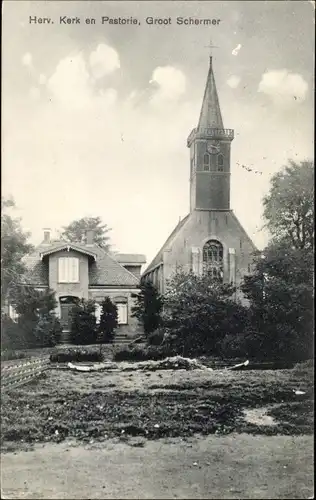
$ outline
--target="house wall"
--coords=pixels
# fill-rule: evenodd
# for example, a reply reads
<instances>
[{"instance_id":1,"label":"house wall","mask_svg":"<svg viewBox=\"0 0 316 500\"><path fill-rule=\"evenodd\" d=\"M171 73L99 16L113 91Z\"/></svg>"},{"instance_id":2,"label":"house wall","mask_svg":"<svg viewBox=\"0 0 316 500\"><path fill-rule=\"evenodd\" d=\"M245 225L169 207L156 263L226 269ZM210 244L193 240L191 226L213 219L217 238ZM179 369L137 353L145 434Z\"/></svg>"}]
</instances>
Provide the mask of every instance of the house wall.
<instances>
[{"instance_id":1,"label":"house wall","mask_svg":"<svg viewBox=\"0 0 316 500\"><path fill-rule=\"evenodd\" d=\"M55 291L57 300L59 303L59 297L67 295L72 295L81 298L88 299L88 287L89 283L88 272L88 256L72 250L69 251L63 250L49 255L49 287ZM58 283L58 259L61 257L73 257L79 259L79 283ZM58 302L57 314L60 315L60 308Z\"/></svg>"},{"instance_id":2,"label":"house wall","mask_svg":"<svg viewBox=\"0 0 316 500\"><path fill-rule=\"evenodd\" d=\"M132 338L142 333L143 332L142 328L137 319L131 316L132 308L135 304L135 300L132 295L140 291L137 289L123 289L125 288L118 289L107 287L102 288L94 288L89 290L89 298L92 299L101 304L101 303L107 295L114 303L122 299L126 300L127 306L127 313L128 323L125 325L119 325L117 331L118 333L122 333Z\"/></svg>"}]
</instances>

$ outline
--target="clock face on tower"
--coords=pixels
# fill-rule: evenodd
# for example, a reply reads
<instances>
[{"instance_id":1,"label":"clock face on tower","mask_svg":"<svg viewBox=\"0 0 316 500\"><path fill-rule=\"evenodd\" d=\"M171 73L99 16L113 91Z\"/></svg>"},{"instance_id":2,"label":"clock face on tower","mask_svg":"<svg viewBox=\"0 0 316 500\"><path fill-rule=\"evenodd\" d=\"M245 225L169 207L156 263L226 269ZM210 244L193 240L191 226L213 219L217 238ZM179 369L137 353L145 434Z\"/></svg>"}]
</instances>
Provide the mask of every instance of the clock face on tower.
<instances>
[{"instance_id":1,"label":"clock face on tower","mask_svg":"<svg viewBox=\"0 0 316 500\"><path fill-rule=\"evenodd\" d=\"M218 141L212 141L212 142L207 144L207 149L208 153L212 154L216 154L220 153L220 142Z\"/></svg>"}]
</instances>

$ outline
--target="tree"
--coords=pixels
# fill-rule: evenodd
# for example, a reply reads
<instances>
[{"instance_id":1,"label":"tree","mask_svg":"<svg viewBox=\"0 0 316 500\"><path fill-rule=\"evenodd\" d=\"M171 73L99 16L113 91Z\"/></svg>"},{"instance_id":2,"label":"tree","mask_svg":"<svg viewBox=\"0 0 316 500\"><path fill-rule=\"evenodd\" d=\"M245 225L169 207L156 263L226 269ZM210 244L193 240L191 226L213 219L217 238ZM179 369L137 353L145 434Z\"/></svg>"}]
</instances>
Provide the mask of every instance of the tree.
<instances>
[{"instance_id":1,"label":"tree","mask_svg":"<svg viewBox=\"0 0 316 500\"><path fill-rule=\"evenodd\" d=\"M44 347L53 346L59 342L62 329L58 319L56 317L54 311L57 305L54 291L50 290L38 291L33 286L21 285L15 285L10 291L10 301L18 315L17 321L13 324L8 318L4 318L3 328L8 330L12 336L11 340L9 335L3 335L6 339L7 347L12 348Z\"/></svg>"},{"instance_id":2,"label":"tree","mask_svg":"<svg viewBox=\"0 0 316 500\"><path fill-rule=\"evenodd\" d=\"M142 282L140 286L140 290L138 294L133 294L132 296L135 300L135 304L132 308L132 317L136 317L143 325L144 333L148 335L159 327L161 323L161 314L163 306L163 299L153 284L149 282Z\"/></svg>"},{"instance_id":3,"label":"tree","mask_svg":"<svg viewBox=\"0 0 316 500\"><path fill-rule=\"evenodd\" d=\"M242 332L247 322L247 310L232 298L235 291L233 286L215 281L209 273L199 276L191 272L178 271L168 283L167 291L164 297L164 309L163 322L168 331L167 343L180 355L218 354L218 346L225 335L234 334Z\"/></svg>"},{"instance_id":4,"label":"tree","mask_svg":"<svg viewBox=\"0 0 316 500\"><path fill-rule=\"evenodd\" d=\"M118 325L118 315L117 306L113 303L109 297L105 297L101 305L101 312L99 328L99 334L98 338L100 343L110 342L113 341L114 332Z\"/></svg>"},{"instance_id":5,"label":"tree","mask_svg":"<svg viewBox=\"0 0 316 500\"><path fill-rule=\"evenodd\" d=\"M101 217L85 217L80 219L72 221L68 226L63 227L63 231L61 233L61 237L67 241L74 243L86 243L86 234L88 230L94 230L94 242L107 251L110 249L109 238L108 233L111 229L106 224L102 224Z\"/></svg>"},{"instance_id":6,"label":"tree","mask_svg":"<svg viewBox=\"0 0 316 500\"><path fill-rule=\"evenodd\" d=\"M272 177L270 191L264 199L264 218L273 238L263 253L264 258L256 258L254 274L245 277L242 290L250 302L250 312L252 328L259 333L258 352L267 357L302 359L311 357L313 342L313 283L314 193L314 167L312 161L305 161L299 164L289 160L289 165Z\"/></svg>"},{"instance_id":7,"label":"tree","mask_svg":"<svg viewBox=\"0 0 316 500\"><path fill-rule=\"evenodd\" d=\"M313 248L314 232L314 162L305 160L299 164L292 161L279 172L272 177L270 191L263 201L264 209L264 217L266 220L266 226L271 233L274 240L286 242L293 248L302 249L309 248Z\"/></svg>"},{"instance_id":8,"label":"tree","mask_svg":"<svg viewBox=\"0 0 316 500\"><path fill-rule=\"evenodd\" d=\"M74 344L84 345L95 344L97 339L97 333L95 312L96 306L94 300L89 300L81 299L77 304L73 306L71 314L72 319L71 324L71 335L70 333L71 342Z\"/></svg>"},{"instance_id":9,"label":"tree","mask_svg":"<svg viewBox=\"0 0 316 500\"><path fill-rule=\"evenodd\" d=\"M9 289L21 282L22 277L25 271L25 267L22 260L25 255L31 251L32 247L27 241L30 235L21 228L21 219L12 216L11 212L15 207L15 202L11 199L7 199L1 198L1 204L2 211L1 216L1 301L3 306L7 297Z\"/></svg>"},{"instance_id":10,"label":"tree","mask_svg":"<svg viewBox=\"0 0 316 500\"><path fill-rule=\"evenodd\" d=\"M257 258L254 274L245 277L242 287L243 292L250 302L250 317L253 331L259 333L258 354L270 358L284 358L296 360L309 358L312 354L313 340L313 256L309 248L302 249L289 247L286 240L269 244L264 253L265 259Z\"/></svg>"}]
</instances>

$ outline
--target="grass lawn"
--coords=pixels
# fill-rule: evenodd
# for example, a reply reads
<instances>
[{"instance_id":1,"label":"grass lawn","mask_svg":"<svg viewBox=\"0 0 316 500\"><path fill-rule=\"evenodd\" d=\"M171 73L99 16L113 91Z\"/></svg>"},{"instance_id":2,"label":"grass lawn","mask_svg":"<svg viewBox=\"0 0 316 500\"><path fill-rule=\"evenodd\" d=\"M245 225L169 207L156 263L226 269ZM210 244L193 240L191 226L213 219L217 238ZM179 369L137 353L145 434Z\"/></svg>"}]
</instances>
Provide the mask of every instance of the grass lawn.
<instances>
[{"instance_id":1,"label":"grass lawn","mask_svg":"<svg viewBox=\"0 0 316 500\"><path fill-rule=\"evenodd\" d=\"M2 394L2 408L3 494L11 498L244 498L309 498L312 489L313 369L273 370L239 372L227 371L179 370L83 373L52 369L42 378L26 386ZM11 471L19 467L19 478L24 477L29 485L26 491L10 495L10 488L14 488L14 475ZM45 468L53 467L59 479L47 479ZM98 485L96 491L84 489L84 484ZM299 395L294 392L298 389L306 394ZM155 476L152 484L150 478L150 473ZM68 463L65 477L65 459Z\"/></svg>"}]
</instances>

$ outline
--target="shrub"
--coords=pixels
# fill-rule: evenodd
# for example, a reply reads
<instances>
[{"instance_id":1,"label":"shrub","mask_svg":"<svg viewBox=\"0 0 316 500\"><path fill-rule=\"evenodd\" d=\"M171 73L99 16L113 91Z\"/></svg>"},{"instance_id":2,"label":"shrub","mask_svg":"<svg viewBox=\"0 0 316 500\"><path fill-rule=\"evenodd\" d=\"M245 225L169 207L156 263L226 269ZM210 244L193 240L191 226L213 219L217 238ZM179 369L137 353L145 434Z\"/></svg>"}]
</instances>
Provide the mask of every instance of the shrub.
<instances>
[{"instance_id":1,"label":"shrub","mask_svg":"<svg viewBox=\"0 0 316 500\"><path fill-rule=\"evenodd\" d=\"M142 324L144 329L144 333L147 335L156 330L160 326L161 322L161 315L163 304L163 300L161 296L156 288L152 283L148 282L143 282L140 287L140 292L137 294L133 294L132 296L135 300L135 304L132 310L132 316L137 318Z\"/></svg>"},{"instance_id":2,"label":"shrub","mask_svg":"<svg viewBox=\"0 0 316 500\"><path fill-rule=\"evenodd\" d=\"M103 355L98 350L76 349L68 349L61 352L52 353L50 356L50 361L55 363L55 362L59 363L66 362L82 362L86 361L93 362L99 362L103 360Z\"/></svg>"},{"instance_id":3,"label":"shrub","mask_svg":"<svg viewBox=\"0 0 316 500\"><path fill-rule=\"evenodd\" d=\"M247 331L242 333L233 335L226 335L222 340L218 342L217 349L222 358L244 358L259 359L261 360L266 358L263 348L264 342L263 335L256 332L251 331Z\"/></svg>"},{"instance_id":4,"label":"shrub","mask_svg":"<svg viewBox=\"0 0 316 500\"><path fill-rule=\"evenodd\" d=\"M62 331L62 327L59 321L56 316L51 314L48 314L41 318L40 318L35 328L34 334L37 340L36 345L39 345L41 347L53 347L59 343L61 337Z\"/></svg>"},{"instance_id":5,"label":"shrub","mask_svg":"<svg viewBox=\"0 0 316 500\"><path fill-rule=\"evenodd\" d=\"M165 329L161 328L160 328L150 333L147 337L147 341L149 345L157 346L162 344L165 334Z\"/></svg>"},{"instance_id":6,"label":"shrub","mask_svg":"<svg viewBox=\"0 0 316 500\"><path fill-rule=\"evenodd\" d=\"M165 308L163 321L168 330L164 343L166 343L175 350L175 353L184 356L197 356L203 354L217 354L218 342L227 334L235 334L244 330L248 319L248 310L232 298L235 290L231 285L219 283L209 274L197 276L191 272L187 273L182 271L176 273L170 281L164 299Z\"/></svg>"},{"instance_id":7,"label":"shrub","mask_svg":"<svg viewBox=\"0 0 316 500\"><path fill-rule=\"evenodd\" d=\"M15 322L7 315L3 313L1 320L1 350L11 350L25 348L27 347L25 340L23 336L23 331L19 327L19 325Z\"/></svg>"},{"instance_id":8,"label":"shrub","mask_svg":"<svg viewBox=\"0 0 316 500\"><path fill-rule=\"evenodd\" d=\"M145 348L135 347L126 347L122 348L114 353L114 361L139 361L154 360L158 360L163 359L168 356L165 348L161 346L150 346Z\"/></svg>"},{"instance_id":9,"label":"shrub","mask_svg":"<svg viewBox=\"0 0 316 500\"><path fill-rule=\"evenodd\" d=\"M95 312L95 303L93 300L89 300L81 299L78 304L74 305L71 315L72 319L71 324L70 341L74 344L84 345L95 344L97 340L97 332Z\"/></svg>"},{"instance_id":10,"label":"shrub","mask_svg":"<svg viewBox=\"0 0 316 500\"><path fill-rule=\"evenodd\" d=\"M26 358L26 354L22 352L13 350L3 350L5 351L1 351L1 361L6 361L10 360L21 359Z\"/></svg>"},{"instance_id":11,"label":"shrub","mask_svg":"<svg viewBox=\"0 0 316 500\"><path fill-rule=\"evenodd\" d=\"M101 305L101 313L100 322L98 330L98 342L103 343L112 342L114 338L114 332L118 325L118 317L117 306L113 303L109 297L105 297Z\"/></svg>"}]
</instances>

